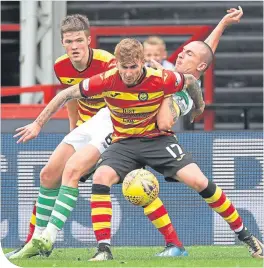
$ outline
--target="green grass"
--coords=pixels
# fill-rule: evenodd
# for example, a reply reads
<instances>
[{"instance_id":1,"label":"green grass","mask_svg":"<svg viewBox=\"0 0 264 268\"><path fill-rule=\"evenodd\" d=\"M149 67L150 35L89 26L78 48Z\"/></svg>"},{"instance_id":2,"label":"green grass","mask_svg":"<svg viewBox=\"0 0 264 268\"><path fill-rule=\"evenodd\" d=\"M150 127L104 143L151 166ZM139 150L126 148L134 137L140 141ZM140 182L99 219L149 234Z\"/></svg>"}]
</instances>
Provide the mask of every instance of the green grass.
<instances>
[{"instance_id":1,"label":"green grass","mask_svg":"<svg viewBox=\"0 0 264 268\"><path fill-rule=\"evenodd\" d=\"M22 267L263 267L263 259L253 259L249 254L246 248L241 246L230 246L226 247L218 246L194 246L185 248L189 251L189 257L165 258L154 257L155 253L156 253L163 249L159 247L113 247L112 252L115 259L113 261L101 262L90 262L86 261L94 254L95 249L71 248L55 249L49 258L39 257L34 257L30 259L12 261L12 263ZM11 250L4 249L5 253Z\"/></svg>"}]
</instances>

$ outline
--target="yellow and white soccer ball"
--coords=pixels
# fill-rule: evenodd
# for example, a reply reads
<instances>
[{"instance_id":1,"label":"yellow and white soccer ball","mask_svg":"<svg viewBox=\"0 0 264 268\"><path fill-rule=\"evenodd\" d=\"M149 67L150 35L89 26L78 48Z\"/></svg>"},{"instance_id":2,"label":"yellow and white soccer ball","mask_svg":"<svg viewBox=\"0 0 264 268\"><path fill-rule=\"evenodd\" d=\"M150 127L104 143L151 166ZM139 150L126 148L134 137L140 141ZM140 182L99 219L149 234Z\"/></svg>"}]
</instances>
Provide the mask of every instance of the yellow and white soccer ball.
<instances>
[{"instance_id":1,"label":"yellow and white soccer ball","mask_svg":"<svg viewBox=\"0 0 264 268\"><path fill-rule=\"evenodd\" d=\"M141 206L147 206L157 198L159 193L159 184L157 179L150 171L143 169L136 169L127 174L123 182L122 187L122 191L124 196L128 201L134 205Z\"/></svg>"}]
</instances>

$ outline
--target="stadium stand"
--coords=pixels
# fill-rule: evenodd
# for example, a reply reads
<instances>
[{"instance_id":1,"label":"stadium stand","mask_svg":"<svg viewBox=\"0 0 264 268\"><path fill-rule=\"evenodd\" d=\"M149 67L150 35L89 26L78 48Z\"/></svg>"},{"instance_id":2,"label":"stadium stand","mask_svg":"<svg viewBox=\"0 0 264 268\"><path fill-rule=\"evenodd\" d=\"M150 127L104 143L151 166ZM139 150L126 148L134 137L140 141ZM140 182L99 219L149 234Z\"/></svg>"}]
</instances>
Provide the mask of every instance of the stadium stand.
<instances>
[{"instance_id":1,"label":"stadium stand","mask_svg":"<svg viewBox=\"0 0 264 268\"><path fill-rule=\"evenodd\" d=\"M239 25L234 25L226 31L222 38L216 54L215 69L215 103L231 103L252 103L263 102L263 95L262 91L263 83L263 15L262 2L243 2L244 16ZM85 13L89 18L92 26L145 25L216 25L225 12L228 8L237 6L238 2L146 2L125 2L121 4L113 1L107 2L103 5L92 1L85 5L80 1L68 1L68 13ZM230 123L227 127L240 125L243 120L241 114L241 110L222 110L217 112L216 122L221 124ZM169 37L164 36L169 55L188 38L185 36ZM109 51L113 51L115 45L120 39L120 37L103 37L99 39L100 47ZM253 109L249 116L252 123L258 123L254 126L259 127L259 123L263 121L262 114L262 109ZM143 37L138 38L143 41Z\"/></svg>"},{"instance_id":2,"label":"stadium stand","mask_svg":"<svg viewBox=\"0 0 264 268\"><path fill-rule=\"evenodd\" d=\"M257 2L243 2L244 16L239 25L234 25L224 33L216 53L215 70L215 104L227 103L258 103L263 102L263 17L262 1ZM147 2L128 2L102 1L98 2L94 1L90 1L85 4L81 1L67 1L67 8L68 14L77 13L81 13L88 16L92 26L151 25L215 25L223 15L226 9L237 6L238 2ZM2 53L2 72L2 85L19 85L19 32L2 32L1 47L5 53ZM242 110L226 110L222 109L217 112L216 119L216 123L226 128L235 128L242 125L243 118L243 114ZM2 23L19 23L19 2L9 2L5 1L2 5ZM166 43L169 55L186 40L187 36L163 36ZM262 128L262 109L258 108L250 109L249 118L251 123L251 128ZM115 44L122 38L117 36L110 37L101 37L98 41L100 48L113 51ZM2 102L18 102L19 96L3 97ZM137 37L142 41L146 38L144 37Z\"/></svg>"},{"instance_id":3,"label":"stadium stand","mask_svg":"<svg viewBox=\"0 0 264 268\"><path fill-rule=\"evenodd\" d=\"M19 85L19 32L13 32L7 31L9 32L1 31L1 65L2 65L1 72L1 86L15 86ZM1 24L6 23L4 24L9 24L19 23L19 1L3 1L1 4ZM2 103L19 103L20 99L19 96L8 96L6 97L2 97L1 100Z\"/></svg>"}]
</instances>

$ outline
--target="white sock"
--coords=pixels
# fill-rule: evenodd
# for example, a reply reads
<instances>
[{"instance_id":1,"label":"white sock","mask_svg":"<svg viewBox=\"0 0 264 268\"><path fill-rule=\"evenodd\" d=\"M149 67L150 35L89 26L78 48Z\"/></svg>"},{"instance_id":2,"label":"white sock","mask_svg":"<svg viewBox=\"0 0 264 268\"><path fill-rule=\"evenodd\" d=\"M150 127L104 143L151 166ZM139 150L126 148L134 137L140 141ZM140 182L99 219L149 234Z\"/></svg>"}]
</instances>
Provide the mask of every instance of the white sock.
<instances>
[{"instance_id":1,"label":"white sock","mask_svg":"<svg viewBox=\"0 0 264 268\"><path fill-rule=\"evenodd\" d=\"M43 232L42 236L46 236L50 237L52 244L54 244L56 240L57 235L59 231L59 230L56 226L49 222L46 228Z\"/></svg>"},{"instance_id":2,"label":"white sock","mask_svg":"<svg viewBox=\"0 0 264 268\"><path fill-rule=\"evenodd\" d=\"M35 228L32 238L33 237L35 238L38 237L42 234L46 227L40 227L36 225Z\"/></svg>"}]
</instances>

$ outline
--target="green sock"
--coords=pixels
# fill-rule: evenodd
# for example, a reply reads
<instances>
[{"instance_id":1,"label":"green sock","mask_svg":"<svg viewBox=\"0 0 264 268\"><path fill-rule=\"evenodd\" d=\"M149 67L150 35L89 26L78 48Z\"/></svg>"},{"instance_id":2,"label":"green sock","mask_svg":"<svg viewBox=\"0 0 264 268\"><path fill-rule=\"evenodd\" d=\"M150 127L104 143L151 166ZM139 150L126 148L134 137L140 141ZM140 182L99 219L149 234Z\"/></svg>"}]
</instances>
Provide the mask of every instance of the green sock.
<instances>
[{"instance_id":1,"label":"green sock","mask_svg":"<svg viewBox=\"0 0 264 268\"><path fill-rule=\"evenodd\" d=\"M56 201L55 205L50 218L49 222L56 226L57 229L60 230L62 229L67 219L70 215L71 212L74 208L76 204L79 192L78 188L67 187L67 186L62 185L60 188L59 194Z\"/></svg>"},{"instance_id":2,"label":"green sock","mask_svg":"<svg viewBox=\"0 0 264 268\"><path fill-rule=\"evenodd\" d=\"M53 189L49 189L42 186L40 186L39 194L37 202L36 215L36 226L39 230L42 229L42 230L46 227L48 223L53 209L55 204L56 199L58 195L59 191L60 188Z\"/></svg>"}]
</instances>

